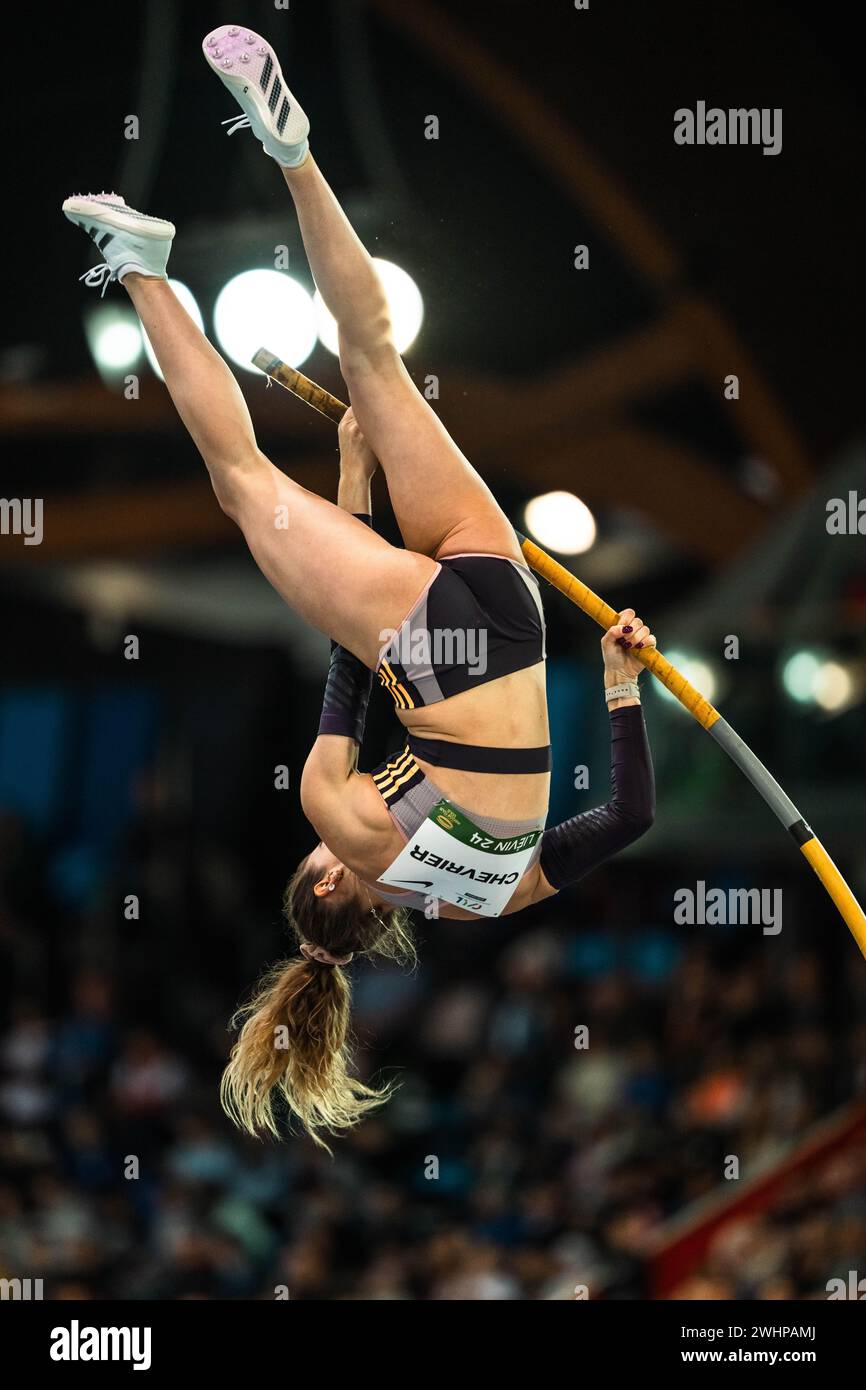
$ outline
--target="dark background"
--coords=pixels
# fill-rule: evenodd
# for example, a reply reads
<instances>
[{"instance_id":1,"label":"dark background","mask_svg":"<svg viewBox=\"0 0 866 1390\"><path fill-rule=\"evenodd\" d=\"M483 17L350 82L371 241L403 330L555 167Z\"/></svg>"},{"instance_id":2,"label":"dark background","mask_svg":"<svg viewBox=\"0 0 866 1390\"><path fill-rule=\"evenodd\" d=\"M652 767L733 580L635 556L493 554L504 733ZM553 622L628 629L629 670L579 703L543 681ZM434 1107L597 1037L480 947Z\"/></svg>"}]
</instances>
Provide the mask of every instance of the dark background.
<instances>
[{"instance_id":1,"label":"dark background","mask_svg":"<svg viewBox=\"0 0 866 1390\"><path fill-rule=\"evenodd\" d=\"M426 321L406 360L416 378L440 377L439 413L516 522L534 492L573 488L596 512L600 540L571 566L613 605L636 604L661 641L711 663L725 714L781 780L862 897L865 758L862 693L834 716L790 702L778 676L792 650L815 647L863 677L866 561L863 536L827 537L826 499L865 489L862 375L863 118L846 6L548 3L294 3L289 11L158 0L113 11L85 5L26 18L2 122L7 204L0 394L4 497L43 497L46 533L39 548L0 536L4 668L0 704L0 1276L45 1277L49 1296L267 1297L283 1283L295 1298L568 1298L581 1282L598 1298L659 1293L652 1255L674 1219L736 1186L723 1180L725 1155L739 1155L744 1179L796 1150L815 1124L862 1097L866 967L831 904L767 809L689 718L650 689L645 699L660 792L657 825L635 850L532 914L472 927L418 921L422 965L414 976L360 967L355 976L361 1070L402 1074L398 1098L327 1158L297 1137L280 1147L238 1141L215 1101L231 1011L263 966L286 950L279 900L288 873L314 840L295 795L318 715L327 646L280 608L219 509L160 382L143 366L137 402L101 382L88 352L83 316L98 297L76 281L97 258L59 213L68 193L109 188L179 227L169 271L193 287L206 317L224 280L290 246L292 274L311 285L284 185L250 136L220 130L235 106L199 56L200 38L218 23L240 17L269 37L311 118L316 155L371 250L406 267L424 292ZM862 1157L849 1145L820 1171L779 1190L762 1214L734 1222L680 1288L694 1298L824 1296L826 1281L864 1261ZM554 821L605 799L607 755L595 629L554 593L548 594ZM241 372L263 449L296 478L333 498L338 456L329 425ZM671 135L675 108L707 104L783 107L783 149L677 147ZM697 882L783 890L785 929L676 927L673 892ZM393 720L375 698L363 768L397 745ZM303 370L341 393L335 360L319 347ZM126 114L140 115L141 140L122 139ZM576 764L590 766L590 792L573 791ZM590 246L590 271L573 270L573 247ZM139 635L140 660L123 660L123 637ZM574 1051L574 1027L589 1024L590 1050ZM723 398L726 374L739 374L740 400ZM422 139L428 114L440 117L440 140ZM397 540L382 493L376 523ZM722 659L727 635L740 637L739 661ZM273 789L282 763L292 786Z\"/></svg>"}]
</instances>

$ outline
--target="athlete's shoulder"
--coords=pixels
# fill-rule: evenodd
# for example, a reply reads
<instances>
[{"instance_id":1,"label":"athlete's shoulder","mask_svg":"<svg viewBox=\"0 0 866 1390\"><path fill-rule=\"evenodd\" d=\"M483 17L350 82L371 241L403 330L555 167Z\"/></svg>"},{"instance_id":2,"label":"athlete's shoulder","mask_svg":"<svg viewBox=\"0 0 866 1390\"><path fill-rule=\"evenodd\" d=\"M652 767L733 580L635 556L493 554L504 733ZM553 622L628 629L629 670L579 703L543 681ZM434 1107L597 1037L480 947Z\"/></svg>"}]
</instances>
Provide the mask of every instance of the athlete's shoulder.
<instances>
[{"instance_id":1,"label":"athlete's shoulder","mask_svg":"<svg viewBox=\"0 0 866 1390\"><path fill-rule=\"evenodd\" d=\"M353 768L347 772L336 750L325 751L313 749L306 762L301 782L301 804L303 812L323 838L327 841L327 831L339 831L341 835L359 841L391 828L392 823L370 774L362 774Z\"/></svg>"}]
</instances>

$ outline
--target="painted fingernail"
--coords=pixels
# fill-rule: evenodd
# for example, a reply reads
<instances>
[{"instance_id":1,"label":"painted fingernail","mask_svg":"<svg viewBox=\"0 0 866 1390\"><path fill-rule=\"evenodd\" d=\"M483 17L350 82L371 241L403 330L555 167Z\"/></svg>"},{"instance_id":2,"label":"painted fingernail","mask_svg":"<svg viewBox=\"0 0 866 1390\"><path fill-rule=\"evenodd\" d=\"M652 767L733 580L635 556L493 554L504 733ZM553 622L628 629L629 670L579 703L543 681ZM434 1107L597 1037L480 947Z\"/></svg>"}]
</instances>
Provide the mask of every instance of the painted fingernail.
<instances>
[{"instance_id":1,"label":"painted fingernail","mask_svg":"<svg viewBox=\"0 0 866 1390\"><path fill-rule=\"evenodd\" d=\"M616 640L616 645L623 647L626 645L625 639L622 637L618 637Z\"/></svg>"},{"instance_id":2,"label":"painted fingernail","mask_svg":"<svg viewBox=\"0 0 866 1390\"><path fill-rule=\"evenodd\" d=\"M641 641L634 644L636 650L639 649L643 648L644 644L642 641Z\"/></svg>"},{"instance_id":3,"label":"painted fingernail","mask_svg":"<svg viewBox=\"0 0 866 1390\"><path fill-rule=\"evenodd\" d=\"M627 625L622 628L623 633L630 633L634 630L632 626Z\"/></svg>"}]
</instances>

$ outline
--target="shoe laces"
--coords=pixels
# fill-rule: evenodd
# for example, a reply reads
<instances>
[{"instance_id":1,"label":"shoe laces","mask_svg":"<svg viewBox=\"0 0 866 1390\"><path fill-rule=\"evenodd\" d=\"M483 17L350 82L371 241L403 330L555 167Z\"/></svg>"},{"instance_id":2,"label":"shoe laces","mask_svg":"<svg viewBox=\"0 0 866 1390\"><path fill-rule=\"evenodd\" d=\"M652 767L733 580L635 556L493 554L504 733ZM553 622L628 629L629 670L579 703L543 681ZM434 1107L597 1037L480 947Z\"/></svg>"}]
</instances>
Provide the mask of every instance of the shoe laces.
<instances>
[{"instance_id":1,"label":"shoe laces","mask_svg":"<svg viewBox=\"0 0 866 1390\"><path fill-rule=\"evenodd\" d=\"M231 127L226 133L230 136L239 130L251 128L251 119L246 115L241 115L232 117L221 122L222 125Z\"/></svg>"},{"instance_id":2,"label":"shoe laces","mask_svg":"<svg viewBox=\"0 0 866 1390\"><path fill-rule=\"evenodd\" d=\"M105 292L109 283L116 278L115 273L107 262L103 263L93 267L78 278L90 287L102 286L100 298L104 297Z\"/></svg>"}]
</instances>

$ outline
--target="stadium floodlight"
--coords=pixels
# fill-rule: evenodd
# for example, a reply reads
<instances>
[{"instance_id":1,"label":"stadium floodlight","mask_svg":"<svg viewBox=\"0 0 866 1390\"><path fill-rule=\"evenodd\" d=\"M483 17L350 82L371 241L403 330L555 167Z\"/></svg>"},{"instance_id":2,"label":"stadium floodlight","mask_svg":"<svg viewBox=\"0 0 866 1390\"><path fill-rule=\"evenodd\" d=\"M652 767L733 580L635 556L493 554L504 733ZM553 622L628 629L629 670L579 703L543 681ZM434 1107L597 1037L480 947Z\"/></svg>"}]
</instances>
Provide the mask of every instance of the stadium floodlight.
<instances>
[{"instance_id":1,"label":"stadium floodlight","mask_svg":"<svg viewBox=\"0 0 866 1390\"><path fill-rule=\"evenodd\" d=\"M93 360L104 381L113 385L139 361L142 351L142 331L133 309L122 305L100 305L88 311L85 317L85 333Z\"/></svg>"},{"instance_id":2,"label":"stadium floodlight","mask_svg":"<svg viewBox=\"0 0 866 1390\"><path fill-rule=\"evenodd\" d=\"M585 553L593 546L597 533L597 526L592 512L580 498L568 491L553 491L533 498L525 505L524 520L529 532L546 548L562 555L573 555Z\"/></svg>"},{"instance_id":3,"label":"stadium floodlight","mask_svg":"<svg viewBox=\"0 0 866 1390\"><path fill-rule=\"evenodd\" d=\"M252 269L233 276L221 290L214 307L214 328L219 343L226 355L237 365L255 374L261 374L250 360L263 342L268 342L290 366L298 366L308 358L316 343L316 321L312 298L306 288L287 274L270 269Z\"/></svg>"}]
</instances>

